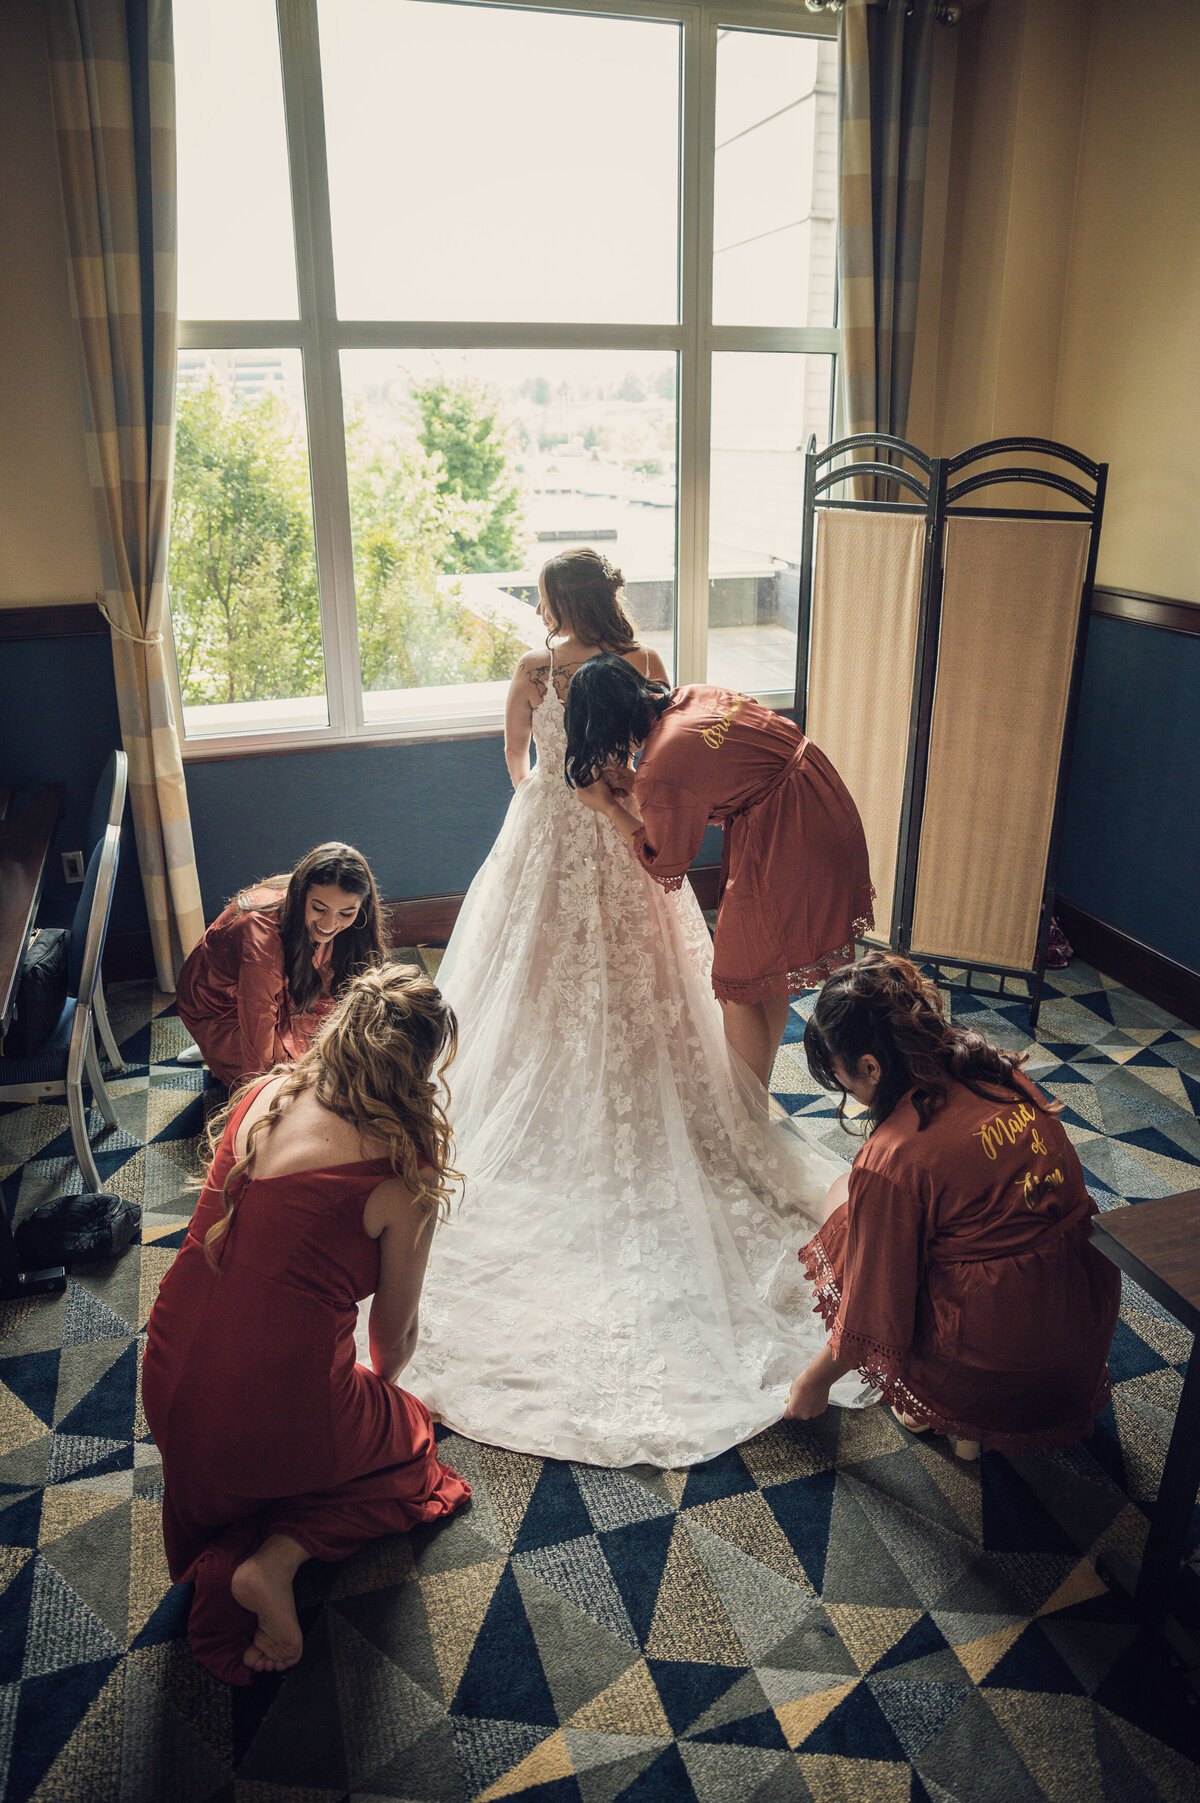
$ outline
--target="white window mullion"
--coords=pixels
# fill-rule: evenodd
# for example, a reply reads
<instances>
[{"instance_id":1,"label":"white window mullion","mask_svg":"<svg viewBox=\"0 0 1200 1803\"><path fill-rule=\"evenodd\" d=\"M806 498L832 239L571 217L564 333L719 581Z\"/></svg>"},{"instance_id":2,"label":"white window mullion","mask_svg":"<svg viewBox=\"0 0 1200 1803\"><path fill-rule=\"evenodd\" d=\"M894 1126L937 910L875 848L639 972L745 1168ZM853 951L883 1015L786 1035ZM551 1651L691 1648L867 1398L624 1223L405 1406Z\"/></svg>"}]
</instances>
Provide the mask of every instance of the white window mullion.
<instances>
[{"instance_id":1,"label":"white window mullion","mask_svg":"<svg viewBox=\"0 0 1200 1803\"><path fill-rule=\"evenodd\" d=\"M681 360L678 484L679 503L678 602L675 673L679 683L702 682L705 676L708 621L708 445L711 392L708 340L712 287L713 154L715 107L716 29L708 14L703 13L685 26L683 86L683 188L681 266L684 348Z\"/></svg>"},{"instance_id":2,"label":"white window mullion","mask_svg":"<svg viewBox=\"0 0 1200 1803\"><path fill-rule=\"evenodd\" d=\"M305 329L305 382L313 496L315 545L331 730L338 736L358 734L364 725L353 572L353 556L336 320L332 240L322 98L316 0L277 0L289 149L301 319Z\"/></svg>"}]
</instances>

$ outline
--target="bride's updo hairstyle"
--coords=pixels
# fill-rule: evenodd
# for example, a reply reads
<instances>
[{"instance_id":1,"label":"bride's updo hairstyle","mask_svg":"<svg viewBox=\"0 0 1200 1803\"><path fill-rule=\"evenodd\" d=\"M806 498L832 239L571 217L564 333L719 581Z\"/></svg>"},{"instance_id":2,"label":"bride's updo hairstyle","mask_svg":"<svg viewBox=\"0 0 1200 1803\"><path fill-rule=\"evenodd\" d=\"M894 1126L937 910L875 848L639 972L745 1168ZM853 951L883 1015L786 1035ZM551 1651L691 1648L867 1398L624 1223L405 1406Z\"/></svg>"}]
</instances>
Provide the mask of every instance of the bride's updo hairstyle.
<instances>
[{"instance_id":1,"label":"bride's updo hairstyle","mask_svg":"<svg viewBox=\"0 0 1200 1803\"><path fill-rule=\"evenodd\" d=\"M619 655L603 654L581 664L570 681L565 706L566 743L565 776L569 786L589 786L609 765L626 763L634 746L641 744L670 701L672 691L667 684L650 680Z\"/></svg>"},{"instance_id":2,"label":"bride's updo hairstyle","mask_svg":"<svg viewBox=\"0 0 1200 1803\"><path fill-rule=\"evenodd\" d=\"M837 1118L843 1124L847 1094L834 1069L835 1059L850 1075L856 1073L865 1054L877 1059L882 1076L865 1120L870 1132L886 1120L905 1093L911 1091L921 1131L944 1102L948 1080L955 1080L985 1099L1006 1103L1015 1089L1013 1074L1026 1063L1027 1054L1014 1054L992 1045L978 1033L946 1022L940 993L909 960L890 953L874 952L832 974L822 988L805 1030L803 1045L811 1074L825 1090L841 1092Z\"/></svg>"},{"instance_id":3,"label":"bride's updo hairstyle","mask_svg":"<svg viewBox=\"0 0 1200 1803\"><path fill-rule=\"evenodd\" d=\"M251 1176L257 1138L270 1129L294 1096L310 1087L321 1105L367 1137L383 1142L394 1173L411 1189L429 1224L446 1216L460 1174L452 1167L453 1141L445 1107L448 1097L443 1078L457 1051L457 1021L435 984L417 966L388 964L356 975L303 1056L294 1065L276 1067L286 1073L265 1114L250 1128L245 1157L233 1165L223 1187L224 1217L210 1228L205 1239L206 1255L215 1268L214 1250L227 1231ZM209 1127L210 1155L214 1154L226 1125L249 1089L262 1081L258 1076L238 1090Z\"/></svg>"},{"instance_id":4,"label":"bride's updo hairstyle","mask_svg":"<svg viewBox=\"0 0 1200 1803\"><path fill-rule=\"evenodd\" d=\"M539 579L558 631L588 646L599 646L610 652L625 652L638 648L637 635L619 597L624 585L623 573L593 548L581 547L560 553L545 563Z\"/></svg>"}]
</instances>

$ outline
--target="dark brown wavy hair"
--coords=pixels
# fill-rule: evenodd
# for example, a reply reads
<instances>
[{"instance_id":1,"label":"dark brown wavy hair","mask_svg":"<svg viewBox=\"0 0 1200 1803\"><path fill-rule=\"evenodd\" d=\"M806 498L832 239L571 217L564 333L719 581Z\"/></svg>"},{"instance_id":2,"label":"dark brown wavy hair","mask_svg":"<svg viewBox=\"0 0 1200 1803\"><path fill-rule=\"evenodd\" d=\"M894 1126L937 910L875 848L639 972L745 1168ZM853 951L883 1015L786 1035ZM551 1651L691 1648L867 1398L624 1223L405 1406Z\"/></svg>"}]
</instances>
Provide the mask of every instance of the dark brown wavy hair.
<instances>
[{"instance_id":1,"label":"dark brown wavy hair","mask_svg":"<svg viewBox=\"0 0 1200 1803\"><path fill-rule=\"evenodd\" d=\"M565 703L565 726L567 741L564 775L569 786L588 786L613 766L626 766L634 746L642 743L668 705L673 692L670 686L644 676L619 655L601 654L582 663L572 676Z\"/></svg>"},{"instance_id":2,"label":"dark brown wavy hair","mask_svg":"<svg viewBox=\"0 0 1200 1803\"><path fill-rule=\"evenodd\" d=\"M908 959L889 953L873 952L833 974L824 984L804 1032L804 1049L811 1074L824 1089L841 1093L837 1116L843 1127L847 1092L835 1073L834 1060L852 1075L868 1053L878 1061L882 1076L865 1120L870 1132L886 1120L905 1093L910 1091L921 1131L944 1102L948 1081L957 1081L984 1099L1006 1101L1017 1088L1013 1075L1027 1062L1027 1054L1015 1054L990 1044L981 1034L946 1022L940 992ZM1037 1104L1047 1112L1058 1112L1039 1098Z\"/></svg>"},{"instance_id":3,"label":"dark brown wavy hair","mask_svg":"<svg viewBox=\"0 0 1200 1803\"><path fill-rule=\"evenodd\" d=\"M540 573L540 582L558 630L572 636L585 646L600 646L606 651L622 653L638 649L637 633L619 598L624 585L623 573L599 552L585 546L560 553L546 562Z\"/></svg>"},{"instance_id":4,"label":"dark brown wavy hair","mask_svg":"<svg viewBox=\"0 0 1200 1803\"><path fill-rule=\"evenodd\" d=\"M313 964L313 946L304 923L307 892L314 885L333 885L360 898L359 912L354 923L337 934L331 943L331 991L336 997L354 975L380 964L386 956L379 898L374 878L366 859L355 848L340 842L328 842L314 848L300 860L291 873L269 877L236 897L240 909L276 913L282 944L291 1006L296 1013L303 1014L320 991L322 979ZM280 892L276 900L256 902L247 899L255 886Z\"/></svg>"},{"instance_id":5,"label":"dark brown wavy hair","mask_svg":"<svg viewBox=\"0 0 1200 1803\"><path fill-rule=\"evenodd\" d=\"M285 1074L266 1112L250 1128L245 1156L234 1163L223 1184L224 1215L205 1235L205 1253L216 1269L214 1250L228 1230L251 1176L257 1139L272 1129L294 1096L310 1088L321 1105L367 1138L383 1142L394 1173L409 1187L429 1223L445 1218L461 1176L453 1167L453 1139L445 1108L449 1098L444 1078L457 1050L457 1021L435 984L417 966L389 964L356 975L303 1056L293 1065L278 1066L272 1075ZM210 1166L231 1118L248 1092L263 1081L259 1076L241 1086L208 1127Z\"/></svg>"}]
</instances>

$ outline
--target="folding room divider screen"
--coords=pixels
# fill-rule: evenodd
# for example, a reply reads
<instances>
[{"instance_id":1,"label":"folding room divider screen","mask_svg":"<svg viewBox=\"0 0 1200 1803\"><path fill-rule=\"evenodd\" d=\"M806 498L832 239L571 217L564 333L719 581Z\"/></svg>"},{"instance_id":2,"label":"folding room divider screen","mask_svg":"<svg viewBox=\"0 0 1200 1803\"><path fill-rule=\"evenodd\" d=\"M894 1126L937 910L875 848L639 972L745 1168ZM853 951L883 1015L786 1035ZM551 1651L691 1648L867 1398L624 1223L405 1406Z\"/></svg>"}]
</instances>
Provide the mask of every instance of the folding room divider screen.
<instances>
[{"instance_id":1,"label":"folding room divider screen","mask_svg":"<svg viewBox=\"0 0 1200 1803\"><path fill-rule=\"evenodd\" d=\"M992 440L949 459L931 459L914 446L884 434L846 438L806 458L797 673L797 718L839 769L862 814L876 889L876 942L934 964L944 984L1029 1000L1031 1025L1037 1022L1107 470L1069 447L1033 437ZM1024 506L979 507L966 498L995 484L1022 484ZM1030 467L1029 457L1081 471L1089 487L1051 467ZM1049 490L1070 498L1073 508L1054 507ZM898 500L865 498L871 492L897 492Z\"/></svg>"}]
</instances>

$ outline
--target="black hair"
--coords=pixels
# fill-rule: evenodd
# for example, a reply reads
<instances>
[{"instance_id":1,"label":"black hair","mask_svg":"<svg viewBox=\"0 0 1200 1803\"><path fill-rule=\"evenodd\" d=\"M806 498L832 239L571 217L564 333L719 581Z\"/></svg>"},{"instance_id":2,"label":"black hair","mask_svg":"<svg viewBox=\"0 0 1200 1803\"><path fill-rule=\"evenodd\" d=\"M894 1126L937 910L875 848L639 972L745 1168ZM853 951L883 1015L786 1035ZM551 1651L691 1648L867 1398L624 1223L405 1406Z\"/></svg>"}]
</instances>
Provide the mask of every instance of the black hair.
<instances>
[{"instance_id":1,"label":"black hair","mask_svg":"<svg viewBox=\"0 0 1200 1803\"><path fill-rule=\"evenodd\" d=\"M944 1102L947 1082L953 1079L984 1099L1006 1101L1017 1088L1014 1077L1028 1057L995 1047L976 1032L945 1021L940 993L909 960L887 952L873 952L835 972L824 984L805 1030L803 1046L811 1074L825 1090L842 1092L837 1117L843 1123L847 1094L834 1068L835 1061L853 1076L868 1053L878 1061L882 1075L866 1118L871 1131L885 1121L906 1092L911 1091L920 1131ZM986 1083L1008 1093L997 1097L980 1085ZM1039 1100L1044 1112L1058 1111Z\"/></svg>"},{"instance_id":2,"label":"black hair","mask_svg":"<svg viewBox=\"0 0 1200 1803\"><path fill-rule=\"evenodd\" d=\"M673 692L669 685L644 676L621 656L606 653L587 660L575 672L568 687L565 708L566 749L565 775L568 786L587 786L598 778L607 765L626 762L634 745L642 743L669 703Z\"/></svg>"}]
</instances>

